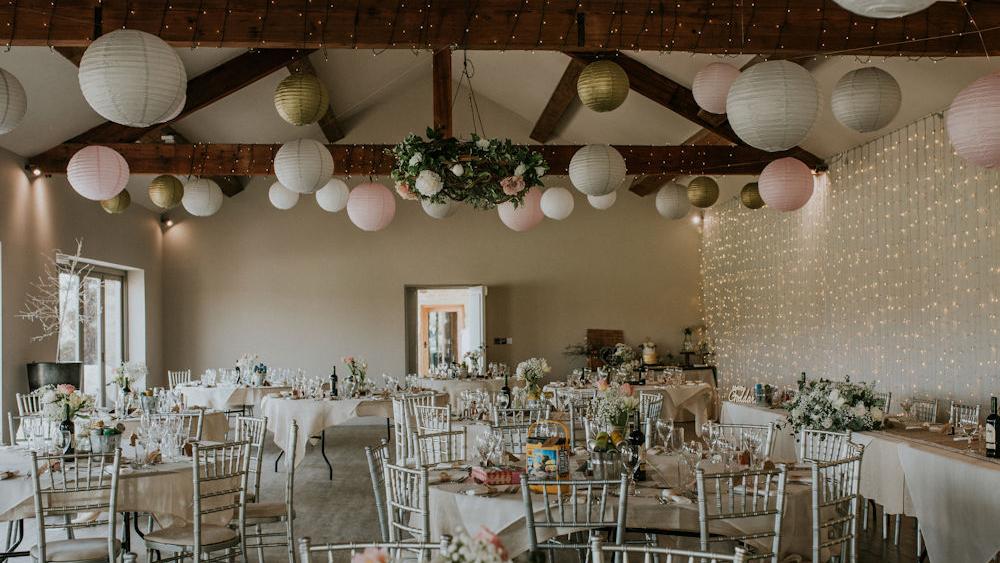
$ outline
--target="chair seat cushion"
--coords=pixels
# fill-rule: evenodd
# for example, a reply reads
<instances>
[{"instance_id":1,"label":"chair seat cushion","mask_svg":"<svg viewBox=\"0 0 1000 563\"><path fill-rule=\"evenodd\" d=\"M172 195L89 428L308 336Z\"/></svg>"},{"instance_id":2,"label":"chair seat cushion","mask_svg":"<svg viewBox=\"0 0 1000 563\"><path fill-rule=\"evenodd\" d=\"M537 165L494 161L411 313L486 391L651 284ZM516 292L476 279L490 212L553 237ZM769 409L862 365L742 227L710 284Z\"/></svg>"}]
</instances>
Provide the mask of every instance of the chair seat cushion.
<instances>
[{"instance_id":1,"label":"chair seat cushion","mask_svg":"<svg viewBox=\"0 0 1000 563\"><path fill-rule=\"evenodd\" d=\"M278 518L286 516L287 512L285 502L265 502L263 503L246 503L245 516L247 520L262 518Z\"/></svg>"},{"instance_id":2,"label":"chair seat cushion","mask_svg":"<svg viewBox=\"0 0 1000 563\"><path fill-rule=\"evenodd\" d=\"M106 538L80 538L82 539L50 541L46 543L46 560L51 562L74 561L109 561L108 544ZM37 561L40 557L39 547L35 545L30 551L31 557ZM114 540L114 547L116 558L121 550L120 541Z\"/></svg>"},{"instance_id":3,"label":"chair seat cushion","mask_svg":"<svg viewBox=\"0 0 1000 563\"><path fill-rule=\"evenodd\" d=\"M193 547L194 543L194 529L191 524L171 526L146 534L145 542ZM230 528L223 526L201 525L201 546L207 546L238 540L238 533Z\"/></svg>"}]
</instances>

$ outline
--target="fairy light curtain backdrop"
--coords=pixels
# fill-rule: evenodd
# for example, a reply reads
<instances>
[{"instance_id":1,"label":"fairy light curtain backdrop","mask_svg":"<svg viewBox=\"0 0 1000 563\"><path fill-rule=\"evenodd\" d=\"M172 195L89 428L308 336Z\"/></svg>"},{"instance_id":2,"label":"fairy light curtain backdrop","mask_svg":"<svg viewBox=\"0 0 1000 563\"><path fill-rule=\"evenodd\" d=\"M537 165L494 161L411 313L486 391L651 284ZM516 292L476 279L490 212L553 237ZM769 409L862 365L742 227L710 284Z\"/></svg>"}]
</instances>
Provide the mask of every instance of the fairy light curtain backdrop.
<instances>
[{"instance_id":1,"label":"fairy light curtain backdrop","mask_svg":"<svg viewBox=\"0 0 1000 563\"><path fill-rule=\"evenodd\" d=\"M706 213L702 246L703 308L722 376L728 384L792 384L801 371L809 376L870 381L898 396L928 395L984 404L1000 380L1000 240L1000 173L963 162L952 152L941 115L934 115L833 158L827 177L819 177L812 200L798 213L743 209L735 199Z\"/></svg>"}]
</instances>

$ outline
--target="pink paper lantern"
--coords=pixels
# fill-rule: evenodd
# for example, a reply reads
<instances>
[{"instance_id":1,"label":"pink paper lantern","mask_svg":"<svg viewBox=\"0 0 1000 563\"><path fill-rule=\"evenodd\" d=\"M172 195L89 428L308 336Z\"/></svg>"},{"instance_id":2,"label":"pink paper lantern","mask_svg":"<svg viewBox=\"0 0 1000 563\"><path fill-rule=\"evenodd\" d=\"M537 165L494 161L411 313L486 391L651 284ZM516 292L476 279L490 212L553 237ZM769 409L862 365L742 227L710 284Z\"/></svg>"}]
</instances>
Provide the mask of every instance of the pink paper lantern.
<instances>
[{"instance_id":1,"label":"pink paper lantern","mask_svg":"<svg viewBox=\"0 0 1000 563\"><path fill-rule=\"evenodd\" d=\"M351 221L359 228L366 231L378 231L388 226L394 217L396 207L395 198L390 190L384 185L377 183L365 183L357 186L349 194L347 206L347 213Z\"/></svg>"},{"instance_id":2,"label":"pink paper lantern","mask_svg":"<svg viewBox=\"0 0 1000 563\"><path fill-rule=\"evenodd\" d=\"M696 75L693 82L692 92L697 104L706 111L717 114L725 114L728 93L733 83L741 74L740 70L727 63L715 62L701 69Z\"/></svg>"},{"instance_id":3,"label":"pink paper lantern","mask_svg":"<svg viewBox=\"0 0 1000 563\"><path fill-rule=\"evenodd\" d=\"M957 154L966 161L987 168L993 168L1000 165L1000 73L996 73L978 79L960 92L954 99L946 115L946 128L952 144Z\"/></svg>"},{"instance_id":4,"label":"pink paper lantern","mask_svg":"<svg viewBox=\"0 0 1000 563\"><path fill-rule=\"evenodd\" d=\"M529 189L525 196L522 204L515 208L512 202L501 203L497 208L500 219L509 229L519 232L527 231L535 227L542 221L544 216L541 207L542 190L536 186Z\"/></svg>"},{"instance_id":5,"label":"pink paper lantern","mask_svg":"<svg viewBox=\"0 0 1000 563\"><path fill-rule=\"evenodd\" d=\"M129 178L129 167L124 157L114 150L104 146L92 145L79 150L71 158L67 166L67 177L70 184L79 194L88 199L96 201L102 201L110 199L118 195L125 187Z\"/></svg>"},{"instance_id":6,"label":"pink paper lantern","mask_svg":"<svg viewBox=\"0 0 1000 563\"><path fill-rule=\"evenodd\" d=\"M773 161L765 167L758 180L760 196L768 207L782 211L794 211L799 209L807 203L813 194L814 184L812 172L807 165L792 157L787 157Z\"/></svg>"}]
</instances>

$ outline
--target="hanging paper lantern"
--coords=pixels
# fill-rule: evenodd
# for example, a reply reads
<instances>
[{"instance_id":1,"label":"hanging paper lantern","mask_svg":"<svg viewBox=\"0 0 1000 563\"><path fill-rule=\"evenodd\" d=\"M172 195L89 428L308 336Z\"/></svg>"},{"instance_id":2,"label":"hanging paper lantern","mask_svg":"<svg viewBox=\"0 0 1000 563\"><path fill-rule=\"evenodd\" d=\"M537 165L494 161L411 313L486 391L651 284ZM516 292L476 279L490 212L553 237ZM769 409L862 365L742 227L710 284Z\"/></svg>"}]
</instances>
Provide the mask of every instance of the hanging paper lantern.
<instances>
[{"instance_id":1,"label":"hanging paper lantern","mask_svg":"<svg viewBox=\"0 0 1000 563\"><path fill-rule=\"evenodd\" d=\"M773 161L767 165L761 174L758 181L760 197L768 207L782 211L794 211L804 206L812 196L814 185L813 175L809 167L797 159L790 157L786 157Z\"/></svg>"},{"instance_id":2,"label":"hanging paper lantern","mask_svg":"<svg viewBox=\"0 0 1000 563\"><path fill-rule=\"evenodd\" d=\"M155 35L132 29L118 29L102 36L90 44L84 53L79 66L79 81L82 92L89 105L101 116L113 122L134 127L143 127L166 121L177 108L178 101L186 96L187 77L184 65L172 47Z\"/></svg>"},{"instance_id":3,"label":"hanging paper lantern","mask_svg":"<svg viewBox=\"0 0 1000 563\"><path fill-rule=\"evenodd\" d=\"M113 198L99 202L101 206L108 214L119 214L124 212L131 204L131 198L129 193L127 190L123 190Z\"/></svg>"},{"instance_id":4,"label":"hanging paper lantern","mask_svg":"<svg viewBox=\"0 0 1000 563\"><path fill-rule=\"evenodd\" d=\"M784 60L777 60L757 64L742 72L733 84L728 94L726 107L729 122L736 134L748 144L759 149L773 152L787 150L799 144L805 139L816 120L819 112L819 97L817 83L809 72L800 65Z\"/></svg>"},{"instance_id":5,"label":"hanging paper lantern","mask_svg":"<svg viewBox=\"0 0 1000 563\"><path fill-rule=\"evenodd\" d=\"M274 207L280 210L288 210L295 206L299 200L300 194L296 192L287 189L279 182L275 182L269 187L268 196L270 201Z\"/></svg>"},{"instance_id":6,"label":"hanging paper lantern","mask_svg":"<svg viewBox=\"0 0 1000 563\"><path fill-rule=\"evenodd\" d=\"M947 131L955 152L963 159L971 163L988 168L993 168L1000 165L1000 73L995 73L978 79L961 91L954 99L945 117Z\"/></svg>"},{"instance_id":7,"label":"hanging paper lantern","mask_svg":"<svg viewBox=\"0 0 1000 563\"><path fill-rule=\"evenodd\" d=\"M209 179L203 178L195 178L184 186L182 205L192 215L203 217L214 215L222 206L224 195L217 183Z\"/></svg>"},{"instance_id":8,"label":"hanging paper lantern","mask_svg":"<svg viewBox=\"0 0 1000 563\"><path fill-rule=\"evenodd\" d=\"M675 182L668 182L659 188L656 196L655 205L657 212L666 219L676 220L685 217L689 212L691 204L688 198L688 188Z\"/></svg>"},{"instance_id":9,"label":"hanging paper lantern","mask_svg":"<svg viewBox=\"0 0 1000 563\"><path fill-rule=\"evenodd\" d=\"M540 206L543 214L547 217L556 220L562 220L568 217L572 213L575 203L572 194L568 189L560 187L553 187L545 190L541 197Z\"/></svg>"},{"instance_id":10,"label":"hanging paper lantern","mask_svg":"<svg viewBox=\"0 0 1000 563\"><path fill-rule=\"evenodd\" d=\"M599 196L587 196L588 202L593 208L600 210L606 210L613 206L617 198L617 192L611 192L611 193Z\"/></svg>"},{"instance_id":11,"label":"hanging paper lantern","mask_svg":"<svg viewBox=\"0 0 1000 563\"><path fill-rule=\"evenodd\" d=\"M690 203L696 207L703 208L707 208L713 205L718 199L720 190L718 184L714 179L704 176L700 176L692 179L687 188L687 196Z\"/></svg>"},{"instance_id":12,"label":"hanging paper lantern","mask_svg":"<svg viewBox=\"0 0 1000 563\"><path fill-rule=\"evenodd\" d=\"M580 148L572 157L569 167L569 174L572 184L584 194L598 196L610 193L617 189L626 176L626 168L624 158L616 149L608 145L587 145Z\"/></svg>"},{"instance_id":13,"label":"hanging paper lantern","mask_svg":"<svg viewBox=\"0 0 1000 563\"><path fill-rule=\"evenodd\" d=\"M937 0L834 0L836 4L853 13L865 17L886 19L902 17L919 12L927 8Z\"/></svg>"},{"instance_id":14,"label":"hanging paper lantern","mask_svg":"<svg viewBox=\"0 0 1000 563\"><path fill-rule=\"evenodd\" d=\"M699 107L708 112L716 114L726 114L726 102L729 91L733 83L740 75L741 71L731 65L720 62L716 62L708 65L700 70L695 76L692 87L692 92L695 100Z\"/></svg>"},{"instance_id":15,"label":"hanging paper lantern","mask_svg":"<svg viewBox=\"0 0 1000 563\"><path fill-rule=\"evenodd\" d=\"M323 187L330 179L334 171L334 163L331 153L323 143L310 139L299 139L283 144L276 153L274 159L274 171L279 182L288 189L300 193L312 193Z\"/></svg>"},{"instance_id":16,"label":"hanging paper lantern","mask_svg":"<svg viewBox=\"0 0 1000 563\"><path fill-rule=\"evenodd\" d=\"M520 206L515 207L513 202L507 201L497 206L498 213L501 220L509 229L519 232L527 231L538 225L544 218L541 207L542 191L538 186L530 188L525 194L523 202Z\"/></svg>"},{"instance_id":17,"label":"hanging paper lantern","mask_svg":"<svg viewBox=\"0 0 1000 563\"><path fill-rule=\"evenodd\" d=\"M436 219L444 219L453 215L458 208L458 203L449 199L442 203L433 202L429 200L422 200L421 205L426 214Z\"/></svg>"},{"instance_id":18,"label":"hanging paper lantern","mask_svg":"<svg viewBox=\"0 0 1000 563\"><path fill-rule=\"evenodd\" d=\"M21 122L26 114L27 106L26 94L22 85L14 75L4 69L0 69L0 134L5 134L15 129Z\"/></svg>"},{"instance_id":19,"label":"hanging paper lantern","mask_svg":"<svg viewBox=\"0 0 1000 563\"><path fill-rule=\"evenodd\" d=\"M284 120L292 125L301 126L317 122L325 114L329 106L329 97L325 86L314 74L294 73L281 81L275 91L274 96L274 104L277 111Z\"/></svg>"},{"instance_id":20,"label":"hanging paper lantern","mask_svg":"<svg viewBox=\"0 0 1000 563\"><path fill-rule=\"evenodd\" d=\"M347 212L350 219L356 226L365 231L378 231L388 226L394 217L396 206L395 198L390 190L382 184L376 183L365 183L359 185L350 191L347 207Z\"/></svg>"},{"instance_id":21,"label":"hanging paper lantern","mask_svg":"<svg viewBox=\"0 0 1000 563\"><path fill-rule=\"evenodd\" d=\"M831 104L834 115L843 125L860 132L872 132L887 126L897 114L901 104L902 94L898 83L888 72L874 67L865 67L848 72L837 83L832 93Z\"/></svg>"},{"instance_id":22,"label":"hanging paper lantern","mask_svg":"<svg viewBox=\"0 0 1000 563\"><path fill-rule=\"evenodd\" d=\"M173 120L178 117L186 105L186 94L183 98L178 99L173 108L168 112L168 116L164 121L168 122Z\"/></svg>"},{"instance_id":23,"label":"hanging paper lantern","mask_svg":"<svg viewBox=\"0 0 1000 563\"><path fill-rule=\"evenodd\" d=\"M316 192L316 201L323 210L330 212L338 212L347 206L350 190L345 182L337 178L331 178L323 188Z\"/></svg>"},{"instance_id":24,"label":"hanging paper lantern","mask_svg":"<svg viewBox=\"0 0 1000 563\"><path fill-rule=\"evenodd\" d=\"M101 201L111 199L123 190L128 181L129 175L129 167L124 158L116 151L108 147L93 145L78 150L70 160L67 166L67 177L70 184L79 194L88 199L96 201Z\"/></svg>"},{"instance_id":25,"label":"hanging paper lantern","mask_svg":"<svg viewBox=\"0 0 1000 563\"><path fill-rule=\"evenodd\" d=\"M163 175L155 177L147 188L148 195L153 204L162 209L167 210L175 207L180 204L183 196L184 190L182 182L172 175Z\"/></svg>"},{"instance_id":26,"label":"hanging paper lantern","mask_svg":"<svg viewBox=\"0 0 1000 563\"><path fill-rule=\"evenodd\" d=\"M624 70L617 64L608 60L600 60L588 64L583 70L577 80L577 92L582 103L587 107L596 112L604 112L611 111L619 107L625 100L629 92L629 79Z\"/></svg>"},{"instance_id":27,"label":"hanging paper lantern","mask_svg":"<svg viewBox=\"0 0 1000 563\"><path fill-rule=\"evenodd\" d=\"M740 201L746 208L754 210L762 208L765 204L760 194L759 184L756 182L746 184L741 190L740 195Z\"/></svg>"}]
</instances>

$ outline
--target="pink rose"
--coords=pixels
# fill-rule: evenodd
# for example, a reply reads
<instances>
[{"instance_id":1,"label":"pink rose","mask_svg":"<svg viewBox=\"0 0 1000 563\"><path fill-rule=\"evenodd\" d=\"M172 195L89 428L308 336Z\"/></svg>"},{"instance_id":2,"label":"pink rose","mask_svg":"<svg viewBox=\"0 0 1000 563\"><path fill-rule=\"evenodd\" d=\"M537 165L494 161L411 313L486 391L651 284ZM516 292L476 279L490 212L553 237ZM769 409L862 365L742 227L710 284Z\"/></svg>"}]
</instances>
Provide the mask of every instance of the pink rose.
<instances>
[{"instance_id":1,"label":"pink rose","mask_svg":"<svg viewBox=\"0 0 1000 563\"><path fill-rule=\"evenodd\" d=\"M352 356L347 356L343 358L342 357L343 362L347 364L351 364L354 363L354 357Z\"/></svg>"},{"instance_id":2,"label":"pink rose","mask_svg":"<svg viewBox=\"0 0 1000 563\"><path fill-rule=\"evenodd\" d=\"M395 185L395 189L400 197L405 200L415 200L419 199L419 195L415 194L409 184L404 182L397 182Z\"/></svg>"},{"instance_id":3,"label":"pink rose","mask_svg":"<svg viewBox=\"0 0 1000 563\"><path fill-rule=\"evenodd\" d=\"M525 184L524 179L520 176L510 176L501 180L500 184L504 193L507 195L512 196L516 195L525 189Z\"/></svg>"},{"instance_id":4,"label":"pink rose","mask_svg":"<svg viewBox=\"0 0 1000 563\"><path fill-rule=\"evenodd\" d=\"M601 392L608 390L609 386L607 379L603 378L598 380L596 384L598 391L603 391Z\"/></svg>"},{"instance_id":5,"label":"pink rose","mask_svg":"<svg viewBox=\"0 0 1000 563\"><path fill-rule=\"evenodd\" d=\"M633 387L627 383L623 383L620 387L620 392L626 396L632 396L634 392Z\"/></svg>"},{"instance_id":6,"label":"pink rose","mask_svg":"<svg viewBox=\"0 0 1000 563\"><path fill-rule=\"evenodd\" d=\"M474 538L478 540L493 546L496 550L501 560L509 560L509 555L505 547L499 537L483 525L480 530Z\"/></svg>"},{"instance_id":7,"label":"pink rose","mask_svg":"<svg viewBox=\"0 0 1000 563\"><path fill-rule=\"evenodd\" d=\"M354 554L351 560L351 563L388 563L389 559L388 552L384 549L369 547L364 550L363 552Z\"/></svg>"},{"instance_id":8,"label":"pink rose","mask_svg":"<svg viewBox=\"0 0 1000 563\"><path fill-rule=\"evenodd\" d=\"M59 384L56 389L59 392L67 394L72 394L77 389L71 384Z\"/></svg>"}]
</instances>

